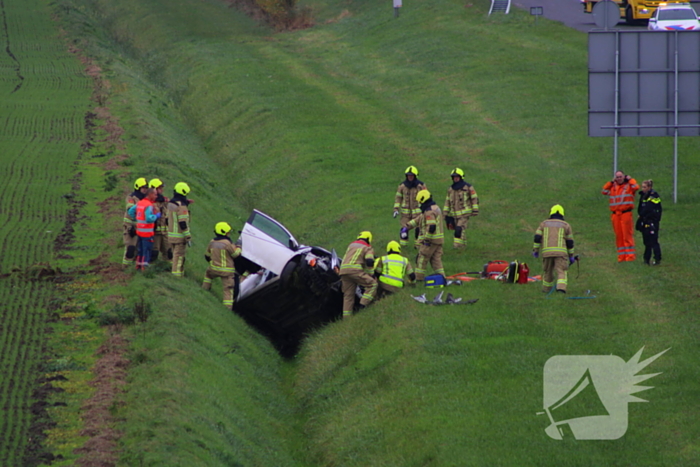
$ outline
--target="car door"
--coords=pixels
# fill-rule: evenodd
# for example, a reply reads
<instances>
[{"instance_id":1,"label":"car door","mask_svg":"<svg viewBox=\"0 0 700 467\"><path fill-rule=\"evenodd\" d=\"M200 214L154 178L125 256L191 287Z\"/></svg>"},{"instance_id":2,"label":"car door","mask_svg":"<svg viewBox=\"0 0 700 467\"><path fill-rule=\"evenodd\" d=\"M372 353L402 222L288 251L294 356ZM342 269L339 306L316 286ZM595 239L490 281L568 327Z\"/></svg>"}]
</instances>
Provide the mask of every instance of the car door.
<instances>
[{"instance_id":1,"label":"car door","mask_svg":"<svg viewBox=\"0 0 700 467\"><path fill-rule=\"evenodd\" d=\"M246 258L264 268L271 271L277 275L280 275L285 266L291 258L295 256L299 248L299 244L290 232L281 224L269 216L255 209L246 222L241 233L241 241L242 255Z\"/></svg>"}]
</instances>

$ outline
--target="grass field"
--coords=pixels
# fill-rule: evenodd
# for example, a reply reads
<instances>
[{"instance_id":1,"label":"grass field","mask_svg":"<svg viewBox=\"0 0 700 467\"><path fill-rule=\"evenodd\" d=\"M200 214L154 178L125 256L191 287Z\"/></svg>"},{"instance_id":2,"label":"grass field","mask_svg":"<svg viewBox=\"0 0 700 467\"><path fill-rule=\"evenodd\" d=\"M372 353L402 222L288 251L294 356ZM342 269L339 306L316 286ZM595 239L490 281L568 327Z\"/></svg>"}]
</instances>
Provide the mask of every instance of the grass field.
<instances>
[{"instance_id":1,"label":"grass field","mask_svg":"<svg viewBox=\"0 0 700 467\"><path fill-rule=\"evenodd\" d=\"M84 119L90 93L90 83L77 59L66 51L66 47L58 38L58 28L51 20L44 1L7 1L0 2L0 95L0 170L4 177L0 189L0 210L2 217L0 228L0 416L0 466L35 465L39 454L46 414L41 402L47 395L45 383L39 380L39 371L45 359L48 309L54 290L51 280L55 272L57 254L68 255L68 216L75 179L75 163L80 153L80 145L84 140Z\"/></svg>"},{"instance_id":2,"label":"grass field","mask_svg":"<svg viewBox=\"0 0 700 467\"><path fill-rule=\"evenodd\" d=\"M389 7L369 2L302 2L315 12L316 28L276 35L217 1L64 0L56 4L66 26L100 62L114 83L109 107L121 117L132 158L129 175L162 176L170 186L181 179L189 182L197 199L193 216L194 245L185 280L178 281L163 273L134 279L126 294L148 296L156 305L151 320L132 330L132 368L124 407L120 409L123 465L367 465L504 466L697 465L700 460L698 412L698 227L693 215L700 201L692 175L698 172L697 139L682 138L678 205L670 202L672 142L666 138L621 140L621 166L639 180L653 177L665 203L661 237L665 263L657 268L615 263L614 240L600 187L611 177L611 140L586 137L586 36L545 20L536 25L526 12L515 10L507 17L486 18L487 3L429 2L405 6L398 21ZM398 224L390 217L393 195L407 165L414 164L440 204L454 166L462 167L480 195L482 212L470 226L468 252L456 255L447 241L445 263L448 273L479 269L488 259L528 260L534 231L553 203L563 203L582 258L580 275L570 274L570 296L596 295L595 299L546 298L537 285L510 286L488 281L473 282L451 292L480 301L472 307L427 307L412 300L407 292L378 303L352 320L336 323L313 335L295 360L283 362L262 339L219 307L219 296L197 290L205 265L201 258L213 223L225 219L238 227L253 206L277 217L304 242L343 250L359 230L373 230L377 251L397 235ZM627 435L615 441L553 441L543 432L548 423L542 416L543 367L555 355L616 355L627 361L644 346L643 358L671 349L643 372L658 373L639 396L651 402L630 405Z\"/></svg>"}]
</instances>

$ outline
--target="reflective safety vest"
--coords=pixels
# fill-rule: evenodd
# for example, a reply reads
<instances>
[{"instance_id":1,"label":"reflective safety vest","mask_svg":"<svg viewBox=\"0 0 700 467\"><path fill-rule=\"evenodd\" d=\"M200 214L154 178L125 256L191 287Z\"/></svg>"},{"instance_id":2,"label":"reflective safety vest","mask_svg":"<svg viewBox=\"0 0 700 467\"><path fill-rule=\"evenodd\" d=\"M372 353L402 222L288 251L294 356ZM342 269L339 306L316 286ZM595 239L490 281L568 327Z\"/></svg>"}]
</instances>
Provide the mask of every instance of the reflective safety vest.
<instances>
[{"instance_id":1,"label":"reflective safety vest","mask_svg":"<svg viewBox=\"0 0 700 467\"><path fill-rule=\"evenodd\" d=\"M379 281L388 285L401 288L404 284L404 277L405 277L408 264L408 260L404 257L398 254L393 253L380 258L382 265L381 275L379 277Z\"/></svg>"},{"instance_id":2,"label":"reflective safety vest","mask_svg":"<svg viewBox=\"0 0 700 467\"><path fill-rule=\"evenodd\" d=\"M639 188L639 187L635 179L631 178L629 181L619 185L616 183L611 181L606 183L603 187L602 194L609 196L609 210L615 213L627 212L633 210L635 206L635 194Z\"/></svg>"},{"instance_id":3,"label":"reflective safety vest","mask_svg":"<svg viewBox=\"0 0 700 467\"><path fill-rule=\"evenodd\" d=\"M139 237L150 237L154 236L155 222L147 222L146 213L147 208L153 206L152 202L146 198L143 198L136 206L136 232Z\"/></svg>"}]
</instances>

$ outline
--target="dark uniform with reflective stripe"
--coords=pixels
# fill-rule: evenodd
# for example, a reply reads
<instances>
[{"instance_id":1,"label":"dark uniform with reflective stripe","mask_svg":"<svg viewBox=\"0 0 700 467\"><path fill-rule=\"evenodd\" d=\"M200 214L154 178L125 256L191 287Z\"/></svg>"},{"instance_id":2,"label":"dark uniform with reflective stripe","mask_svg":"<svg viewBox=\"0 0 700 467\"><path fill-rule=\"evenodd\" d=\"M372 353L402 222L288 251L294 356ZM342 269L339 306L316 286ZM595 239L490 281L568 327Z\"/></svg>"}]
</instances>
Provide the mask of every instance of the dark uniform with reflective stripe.
<instances>
[{"instance_id":1,"label":"dark uniform with reflective stripe","mask_svg":"<svg viewBox=\"0 0 700 467\"><path fill-rule=\"evenodd\" d=\"M640 198L638 206L638 214L639 216L636 227L642 234L645 247L644 256L644 262L649 265L653 251L653 254L656 265L661 261L661 249L658 241L659 231L659 226L662 215L662 207L660 198L657 192L652 189L648 193L640 192Z\"/></svg>"}]
</instances>

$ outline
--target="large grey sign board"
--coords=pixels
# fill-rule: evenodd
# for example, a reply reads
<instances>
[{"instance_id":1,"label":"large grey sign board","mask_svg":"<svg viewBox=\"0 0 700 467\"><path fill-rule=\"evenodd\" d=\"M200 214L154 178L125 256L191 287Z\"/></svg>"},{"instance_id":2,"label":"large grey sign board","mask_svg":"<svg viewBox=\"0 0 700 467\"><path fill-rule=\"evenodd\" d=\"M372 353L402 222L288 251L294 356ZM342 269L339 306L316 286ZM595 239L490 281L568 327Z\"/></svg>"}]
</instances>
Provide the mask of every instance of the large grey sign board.
<instances>
[{"instance_id":1,"label":"large grey sign board","mask_svg":"<svg viewBox=\"0 0 700 467\"><path fill-rule=\"evenodd\" d=\"M615 136L615 127L619 130L618 136L676 136L674 128L678 128L678 136L700 136L700 32L654 31L612 31L592 31L588 33L589 81L589 136Z\"/></svg>"}]
</instances>

